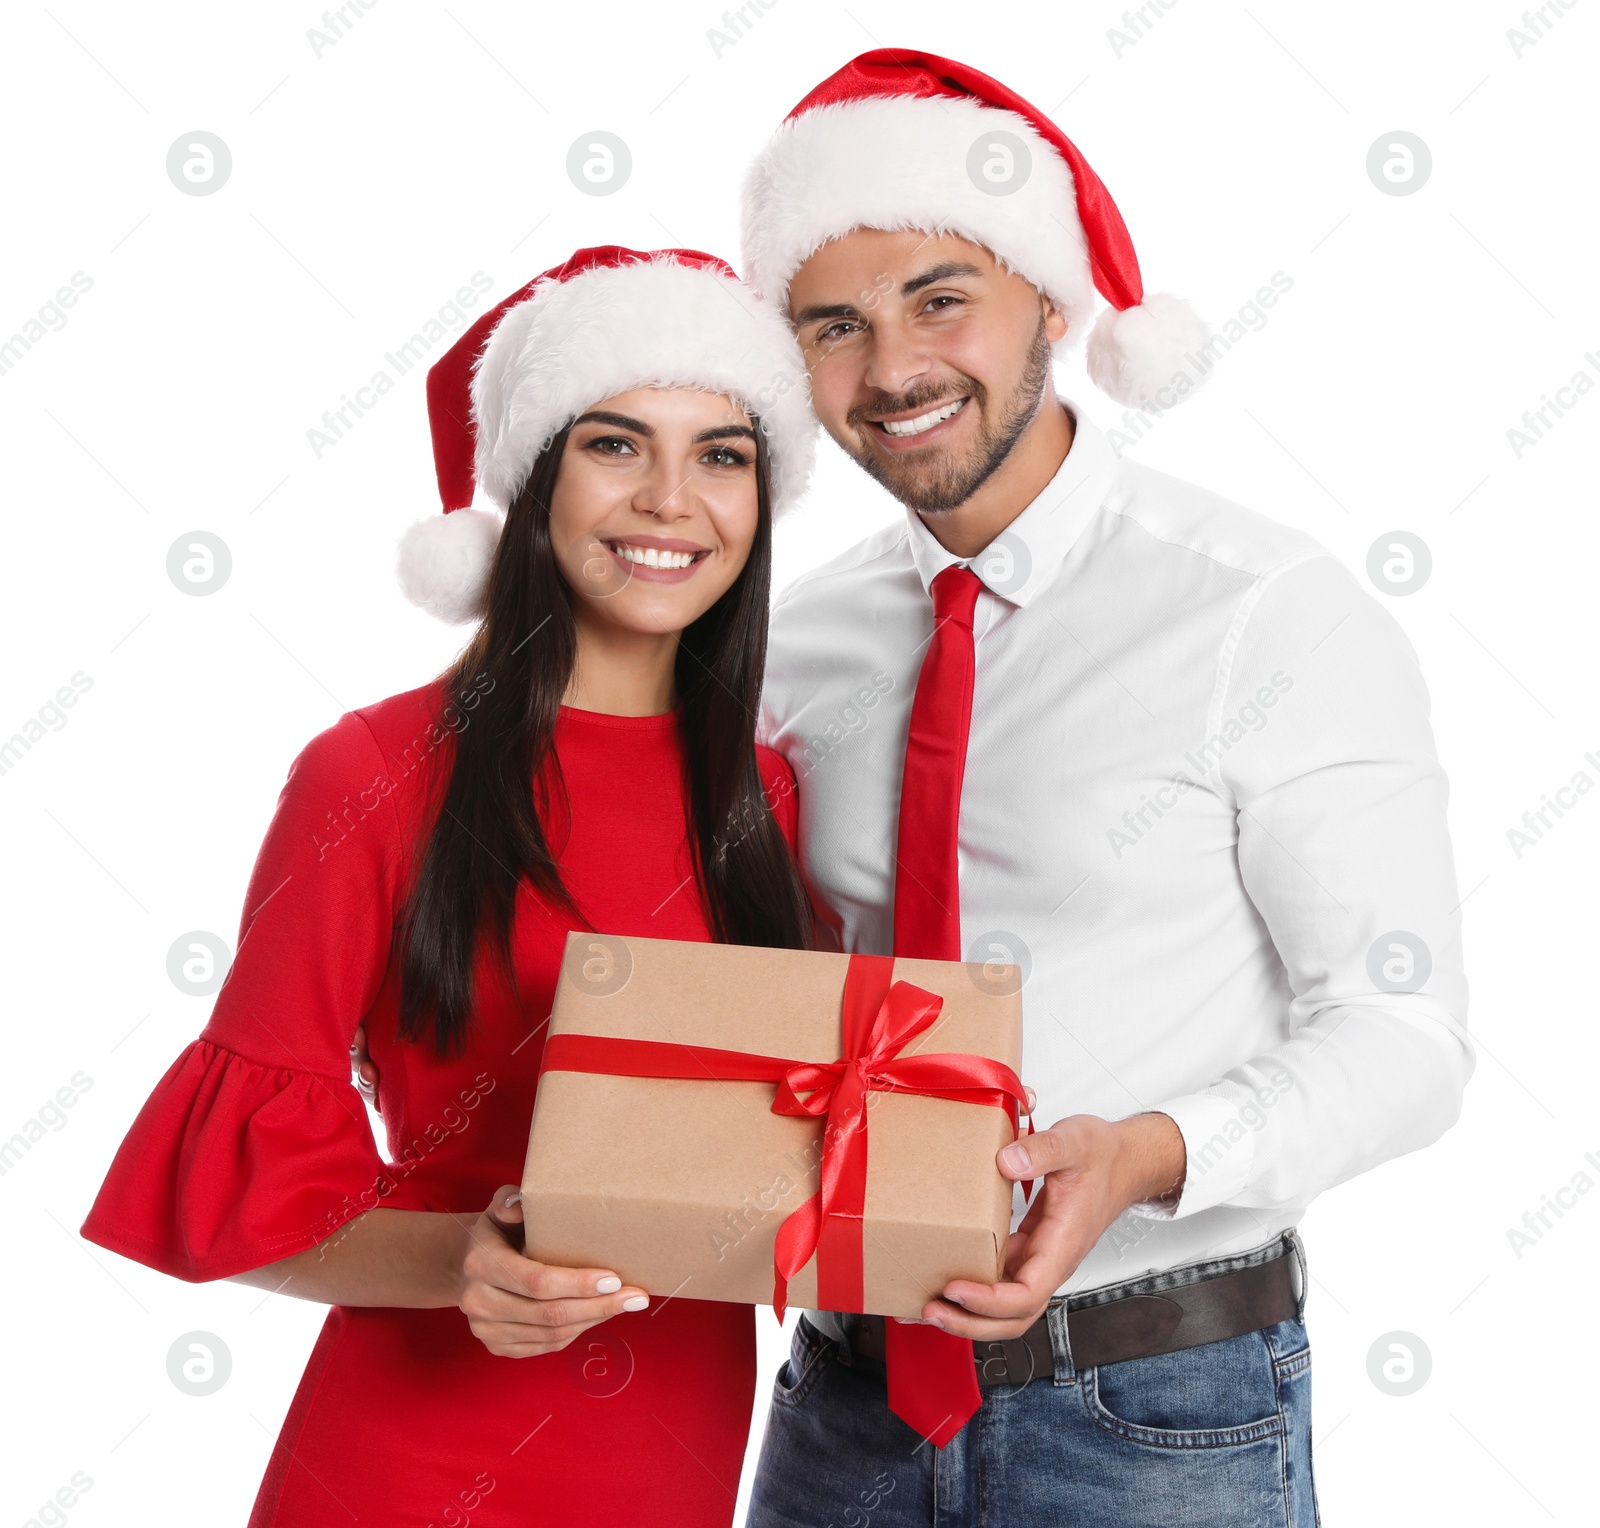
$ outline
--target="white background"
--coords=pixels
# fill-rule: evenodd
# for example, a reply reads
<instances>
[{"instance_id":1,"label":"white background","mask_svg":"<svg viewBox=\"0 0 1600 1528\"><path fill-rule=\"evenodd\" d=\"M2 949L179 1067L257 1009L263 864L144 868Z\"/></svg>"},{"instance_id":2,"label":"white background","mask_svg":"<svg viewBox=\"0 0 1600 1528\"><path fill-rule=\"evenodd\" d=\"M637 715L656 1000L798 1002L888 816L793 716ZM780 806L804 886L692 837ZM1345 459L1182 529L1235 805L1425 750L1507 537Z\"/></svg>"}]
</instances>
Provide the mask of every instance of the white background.
<instances>
[{"instance_id":1,"label":"white background","mask_svg":"<svg viewBox=\"0 0 1600 1528\"><path fill-rule=\"evenodd\" d=\"M229 1284L185 1286L80 1241L75 1231L132 1116L208 1011L167 979L167 948L187 930L234 938L246 877L291 757L343 710L418 684L444 666L462 637L404 604L392 583L392 546L404 524L436 508L419 366L319 459L306 433L479 270L499 297L585 243L688 244L737 258L736 191L745 161L804 91L861 49L893 43L962 57L1055 114L1119 200L1152 288L1179 290L1219 324L1280 270L1293 287L1190 400L1131 448L1139 458L1308 530L1359 572L1385 532L1420 535L1434 558L1426 586L1389 604L1420 651L1448 774L1480 1062L1459 1125L1435 1146L1331 1192L1307 1214L1318 1487L1327 1524L1593 1522L1594 1269L1600 1258L1600 1191L1580 1195L1517 1255L1507 1233L1580 1174L1600 1184L1592 956L1599 793L1587 795L1518 857L1506 833L1579 771L1600 781L1593 661L1597 395L1587 394L1519 457L1506 433L1581 368L1600 381L1600 315L1594 299L1597 4L1546 7L1543 39L1515 45L1521 2L1240 6L1173 0L1131 42L1119 5L826 4L779 0L719 49L717 0L556 8L379 0L317 56L314 6L51 3L5 20L0 344L81 270L93 287L0 378L7 545L0 739L22 728L76 672L93 686L0 780L10 1058L0 1073L0 1138L22 1130L79 1071L92 1083L0 1180L7 1229L3 1522L24 1522L78 1470L93 1477L71 1523L242 1524L324 1309ZM897 511L829 446L808 509L779 535L780 584ZM194 1328L224 1337L234 1372L212 1397L182 1395L165 1376L168 1346ZM581 195L564 171L568 146L598 128L630 145L632 176L613 196ZM225 140L234 168L215 195L181 195L164 171L169 145L199 129ZM182 593L165 572L169 546L196 529L221 537L233 556L230 580L206 598ZM1415 195L1383 195L1365 170L1370 146L1401 129L1428 144L1433 173ZM1373 1343L1396 1330L1432 1355L1428 1382L1396 1397L1368 1377ZM1071 364L1060 385L1107 429L1120 417ZM763 1310L763 1393L782 1343Z\"/></svg>"}]
</instances>

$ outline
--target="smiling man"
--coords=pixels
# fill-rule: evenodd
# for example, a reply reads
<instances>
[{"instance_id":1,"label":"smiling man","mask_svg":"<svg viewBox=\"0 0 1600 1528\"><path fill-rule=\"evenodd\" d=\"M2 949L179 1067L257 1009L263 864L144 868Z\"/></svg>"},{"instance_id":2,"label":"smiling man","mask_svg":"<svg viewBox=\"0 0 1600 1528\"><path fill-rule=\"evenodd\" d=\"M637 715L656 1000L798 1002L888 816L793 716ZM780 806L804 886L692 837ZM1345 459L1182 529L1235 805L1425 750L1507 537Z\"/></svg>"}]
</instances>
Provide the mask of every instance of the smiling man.
<instances>
[{"instance_id":1,"label":"smiling man","mask_svg":"<svg viewBox=\"0 0 1600 1528\"><path fill-rule=\"evenodd\" d=\"M1042 1180L1013 1234L998 1283L958 1280L929 1292L921 1324L808 1311L776 1385L750 1519L754 1528L842 1523L1313 1525L1306 1272L1295 1226L1317 1193L1436 1138L1455 1121L1471 1069L1455 878L1425 688L1411 647L1389 615L1314 540L1187 483L1116 457L1100 428L1055 390L1050 360L1082 335L1100 292L1110 305L1087 342L1090 377L1121 403L1176 402L1195 387L1204 329L1177 298L1144 294L1133 247L1110 196L1073 145L1038 110L979 72L928 54L880 49L854 60L799 104L752 167L745 186L745 273L796 325L819 418L838 445L906 507L905 517L792 585L775 607L761 735L796 768L804 869L826 933L845 951L972 960L975 981L1022 981L1025 1072L1048 1128L999 1154L1005 1177ZM864 725L842 736L836 722L867 684L881 692Z\"/></svg>"},{"instance_id":2,"label":"smiling man","mask_svg":"<svg viewBox=\"0 0 1600 1528\"><path fill-rule=\"evenodd\" d=\"M967 504L1000 473L1004 483L1029 472L1050 476L1071 443L1071 425L1060 409L1039 410L1050 376L1051 344L1066 333L1060 314L1043 311L1037 290L1023 278L1006 274L988 251L957 237L863 229L848 240L827 244L807 261L791 287L792 318L802 338L813 385L830 391L818 411L841 419L852 437L844 443L858 463L910 509L941 514ZM945 374L893 374L897 361L915 364L916 341L898 358L890 348L902 342L892 315L897 311L916 317L926 331L942 334ZM872 299L838 301L829 298L858 290L870 276ZM863 309L879 316L870 356L864 340L870 329ZM879 293L879 283L893 288L896 271L908 272L896 291ZM877 378L869 388L860 385L869 366Z\"/></svg>"}]
</instances>

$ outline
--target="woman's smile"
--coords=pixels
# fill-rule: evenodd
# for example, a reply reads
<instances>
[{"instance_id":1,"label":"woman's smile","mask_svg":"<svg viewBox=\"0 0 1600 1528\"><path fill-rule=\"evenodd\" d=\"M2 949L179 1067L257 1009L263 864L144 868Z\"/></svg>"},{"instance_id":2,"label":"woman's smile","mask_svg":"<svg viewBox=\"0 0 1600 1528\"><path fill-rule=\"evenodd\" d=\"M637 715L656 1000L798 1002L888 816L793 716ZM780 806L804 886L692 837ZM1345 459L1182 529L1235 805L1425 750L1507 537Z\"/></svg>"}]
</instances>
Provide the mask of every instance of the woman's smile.
<instances>
[{"instance_id":1,"label":"woman's smile","mask_svg":"<svg viewBox=\"0 0 1600 1528\"><path fill-rule=\"evenodd\" d=\"M688 580L711 553L709 548L678 538L640 535L627 537L600 537L601 541L614 561L631 575L652 582L679 583Z\"/></svg>"}]
</instances>

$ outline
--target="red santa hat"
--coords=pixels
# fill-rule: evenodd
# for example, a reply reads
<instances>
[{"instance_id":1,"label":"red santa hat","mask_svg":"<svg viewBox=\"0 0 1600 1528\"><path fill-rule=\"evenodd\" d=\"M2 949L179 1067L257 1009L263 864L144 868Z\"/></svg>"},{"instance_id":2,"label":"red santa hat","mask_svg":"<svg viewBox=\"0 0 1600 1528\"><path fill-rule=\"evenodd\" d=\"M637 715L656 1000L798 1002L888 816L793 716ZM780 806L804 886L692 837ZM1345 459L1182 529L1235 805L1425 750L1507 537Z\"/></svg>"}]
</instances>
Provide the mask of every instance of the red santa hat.
<instances>
[{"instance_id":1,"label":"red santa hat","mask_svg":"<svg viewBox=\"0 0 1600 1528\"><path fill-rule=\"evenodd\" d=\"M1001 263L1038 287L1067 318L1069 346L1093 313L1096 287L1111 306L1095 324L1087 346L1087 367L1096 385L1120 402L1137 407L1170 383L1181 398L1198 385L1204 373L1184 363L1186 353L1205 343L1208 330L1187 302L1169 293L1145 293L1132 241L1109 192L1076 148L1045 114L992 78L958 62L914 50L885 48L863 53L818 86L795 107L748 170L743 188L743 264L751 284L784 309L793 273L823 244L856 228L953 233L986 247Z\"/></svg>"},{"instance_id":2,"label":"red santa hat","mask_svg":"<svg viewBox=\"0 0 1600 1528\"><path fill-rule=\"evenodd\" d=\"M444 621L460 624L479 617L504 516L549 440L595 402L640 387L689 388L731 395L757 417L768 447L771 500L775 519L803 494L814 460L815 430L803 357L786 322L716 256L688 249L641 251L606 245L581 249L483 314L427 373L427 398L437 479L444 512L411 525L399 541L397 575L406 598ZM496 507L473 508L476 488Z\"/></svg>"}]
</instances>

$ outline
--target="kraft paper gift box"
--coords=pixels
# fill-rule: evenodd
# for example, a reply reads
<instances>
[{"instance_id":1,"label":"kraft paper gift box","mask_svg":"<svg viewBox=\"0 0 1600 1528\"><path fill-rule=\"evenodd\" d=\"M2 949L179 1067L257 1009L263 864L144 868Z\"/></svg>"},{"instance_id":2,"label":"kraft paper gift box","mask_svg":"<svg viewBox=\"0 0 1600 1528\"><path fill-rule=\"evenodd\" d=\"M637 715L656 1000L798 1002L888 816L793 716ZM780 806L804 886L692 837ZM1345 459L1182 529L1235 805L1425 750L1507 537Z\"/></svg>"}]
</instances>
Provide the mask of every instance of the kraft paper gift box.
<instances>
[{"instance_id":1,"label":"kraft paper gift box","mask_svg":"<svg viewBox=\"0 0 1600 1528\"><path fill-rule=\"evenodd\" d=\"M608 1268L653 1295L782 1305L775 1297L774 1244L790 1259L787 1302L793 1305L915 1317L951 1278L999 1279L1010 1226L1013 1187L995 1168L996 1151L1015 1137L1021 1054L1021 974L1015 967L680 942L574 932L569 935L549 1026L522 1185L526 1255L552 1264ZM863 1068L836 1067L845 1040L847 981L857 1053L870 1050L868 1090L859 1091ZM839 1214L819 1214L819 1169L826 1154L836 1153L829 1203ZM773 1112L774 1099L785 1092L793 1107L836 1103L832 1116ZM849 1182L859 1189L864 1135L864 1196L851 1211ZM926 1024L902 1044L882 1041ZM753 1056L763 1080L747 1080Z\"/></svg>"}]
</instances>

